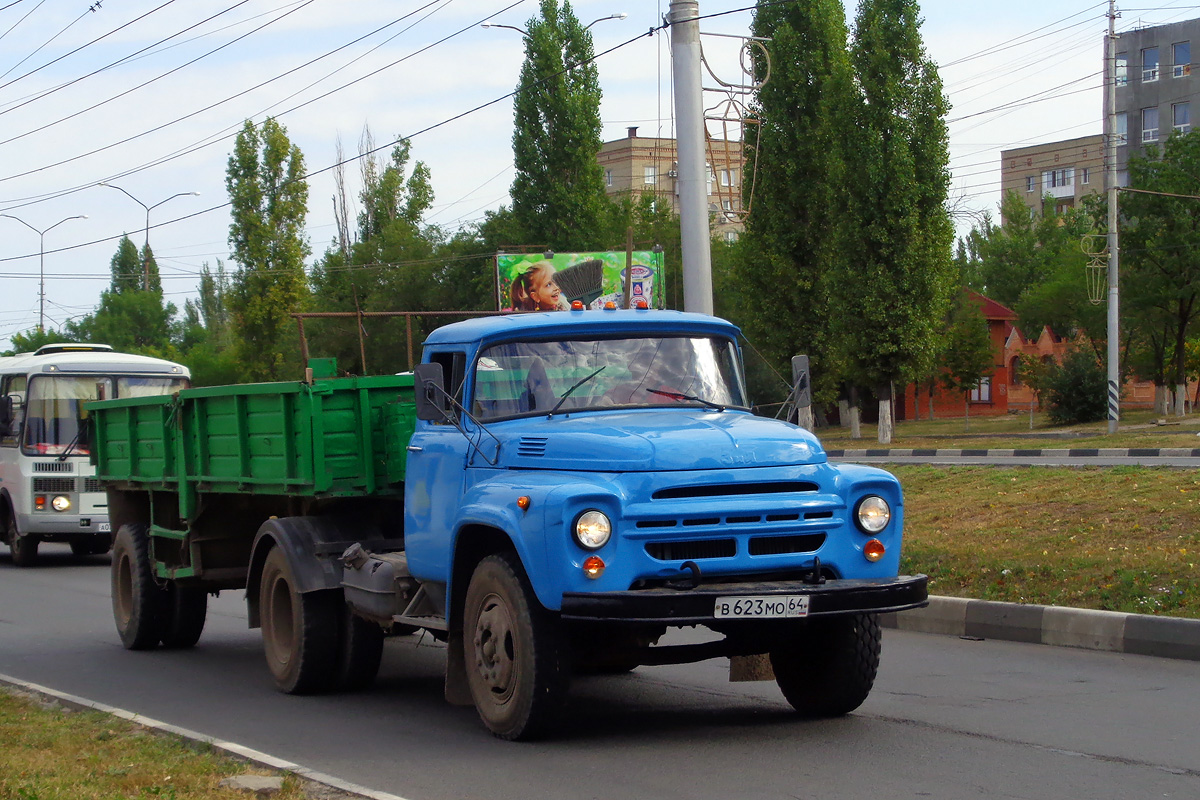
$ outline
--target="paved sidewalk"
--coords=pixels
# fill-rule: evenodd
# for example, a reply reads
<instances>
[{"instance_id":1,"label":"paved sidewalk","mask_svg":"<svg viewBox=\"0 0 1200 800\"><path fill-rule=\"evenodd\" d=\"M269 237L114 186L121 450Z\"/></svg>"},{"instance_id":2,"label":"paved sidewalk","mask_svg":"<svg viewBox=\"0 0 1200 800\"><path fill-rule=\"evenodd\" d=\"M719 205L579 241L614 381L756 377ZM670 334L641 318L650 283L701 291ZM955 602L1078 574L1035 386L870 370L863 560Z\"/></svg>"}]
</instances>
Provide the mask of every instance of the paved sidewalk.
<instances>
[{"instance_id":1,"label":"paved sidewalk","mask_svg":"<svg viewBox=\"0 0 1200 800\"><path fill-rule=\"evenodd\" d=\"M1166 617L1051 606L1021 604L939 596L931 596L929 607L884 615L881 621L884 627L954 636L1024 642L1200 661L1200 619Z\"/></svg>"}]
</instances>

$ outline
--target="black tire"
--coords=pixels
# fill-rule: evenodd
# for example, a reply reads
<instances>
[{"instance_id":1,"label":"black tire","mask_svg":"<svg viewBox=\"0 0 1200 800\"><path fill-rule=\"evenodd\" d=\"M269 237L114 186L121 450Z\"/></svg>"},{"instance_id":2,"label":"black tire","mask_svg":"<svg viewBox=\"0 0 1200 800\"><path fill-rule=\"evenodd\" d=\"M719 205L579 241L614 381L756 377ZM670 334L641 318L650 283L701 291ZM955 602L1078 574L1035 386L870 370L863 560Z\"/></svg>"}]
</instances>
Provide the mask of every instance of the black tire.
<instances>
[{"instance_id":1,"label":"black tire","mask_svg":"<svg viewBox=\"0 0 1200 800\"><path fill-rule=\"evenodd\" d=\"M335 688L340 691L356 691L369 688L377 676L382 657L384 632L380 625L357 616L343 602L340 632L338 671Z\"/></svg>"},{"instance_id":2,"label":"black tire","mask_svg":"<svg viewBox=\"0 0 1200 800\"><path fill-rule=\"evenodd\" d=\"M515 555L499 554L483 559L476 568L467 589L463 622L463 640L468 685L477 710L486 727L497 737L510 740L530 739L545 731L553 722L565 701L569 678L556 617L541 606L533 592Z\"/></svg>"},{"instance_id":3,"label":"black tire","mask_svg":"<svg viewBox=\"0 0 1200 800\"><path fill-rule=\"evenodd\" d=\"M20 535L13 529L10 545L12 561L15 566L22 567L32 566L36 562L39 543L38 537L34 535Z\"/></svg>"},{"instance_id":4,"label":"black tire","mask_svg":"<svg viewBox=\"0 0 1200 800\"><path fill-rule=\"evenodd\" d=\"M265 656L273 677L280 690L290 694L307 694L327 691L334 687L337 676L339 645L339 611L336 592L321 591L302 593L296 591L296 581L283 549L276 547L266 557L260 584L260 612Z\"/></svg>"},{"instance_id":5,"label":"black tire","mask_svg":"<svg viewBox=\"0 0 1200 800\"><path fill-rule=\"evenodd\" d=\"M173 582L168 585L164 614L165 619L161 640L163 647L171 649L185 649L193 647L199 639L206 623L207 603L207 591L192 587L182 588Z\"/></svg>"},{"instance_id":6,"label":"black tire","mask_svg":"<svg viewBox=\"0 0 1200 800\"><path fill-rule=\"evenodd\" d=\"M78 557L82 557L107 553L111 549L112 545L111 541L102 538L96 539L70 540L70 547L73 554Z\"/></svg>"},{"instance_id":7,"label":"black tire","mask_svg":"<svg viewBox=\"0 0 1200 800\"><path fill-rule=\"evenodd\" d=\"M124 647L131 650L152 649L158 645L164 629L167 600L167 592L155 582L149 556L149 528L143 524L128 524L121 527L114 540L111 574L111 588L113 611L117 629Z\"/></svg>"},{"instance_id":8,"label":"black tire","mask_svg":"<svg viewBox=\"0 0 1200 800\"><path fill-rule=\"evenodd\" d=\"M769 652L777 683L785 697L797 712L808 717L831 717L844 715L859 707L870 694L880 661L881 635L877 614L855 614L808 621L800 633Z\"/></svg>"}]
</instances>

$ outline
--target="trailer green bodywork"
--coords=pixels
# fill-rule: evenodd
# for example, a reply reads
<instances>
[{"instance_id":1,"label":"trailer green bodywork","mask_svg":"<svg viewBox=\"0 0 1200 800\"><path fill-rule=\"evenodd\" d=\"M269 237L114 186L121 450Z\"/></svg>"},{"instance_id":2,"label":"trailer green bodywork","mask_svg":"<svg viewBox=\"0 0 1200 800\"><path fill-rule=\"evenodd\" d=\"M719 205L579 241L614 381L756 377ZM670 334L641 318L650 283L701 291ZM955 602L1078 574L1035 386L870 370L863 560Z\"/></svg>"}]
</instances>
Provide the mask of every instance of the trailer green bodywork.
<instances>
[{"instance_id":1,"label":"trailer green bodywork","mask_svg":"<svg viewBox=\"0 0 1200 800\"><path fill-rule=\"evenodd\" d=\"M97 401L87 406L92 419L92 450L98 477L107 486L115 533L122 521L149 520L157 571L162 577L203 578L203 562L221 570L246 569L241 557L220 556L231 548L210 546L211 556L203 561L197 548L205 542L252 538L262 517L243 530L228 509L242 506L283 516L346 498L402 499L407 445L416 423L411 374L193 388L168 396ZM129 502L139 503L136 515L125 509ZM232 550L247 553L248 543ZM162 546L172 539L176 547Z\"/></svg>"}]
</instances>

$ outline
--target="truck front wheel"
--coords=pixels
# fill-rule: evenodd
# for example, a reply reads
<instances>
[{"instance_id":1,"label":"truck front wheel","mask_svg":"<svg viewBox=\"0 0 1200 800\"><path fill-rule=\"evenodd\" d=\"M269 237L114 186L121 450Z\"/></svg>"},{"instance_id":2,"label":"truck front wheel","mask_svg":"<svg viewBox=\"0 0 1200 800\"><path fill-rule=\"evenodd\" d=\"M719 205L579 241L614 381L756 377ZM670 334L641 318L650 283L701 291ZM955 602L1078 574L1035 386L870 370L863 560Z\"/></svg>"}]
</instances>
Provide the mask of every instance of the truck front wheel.
<instances>
[{"instance_id":1,"label":"truck front wheel","mask_svg":"<svg viewBox=\"0 0 1200 800\"><path fill-rule=\"evenodd\" d=\"M111 593L115 623L124 647L131 650L151 649L158 645L163 633L167 606L167 593L155 582L149 556L149 540L148 527L143 524L122 525L115 538L111 566Z\"/></svg>"},{"instance_id":2,"label":"truck front wheel","mask_svg":"<svg viewBox=\"0 0 1200 800\"><path fill-rule=\"evenodd\" d=\"M848 714L863 703L871 691L879 663L881 635L877 615L864 613L823 619L815 618L808 621L802 631L770 651L770 659L777 683L785 697L797 712L808 717L830 717Z\"/></svg>"},{"instance_id":3,"label":"truck front wheel","mask_svg":"<svg viewBox=\"0 0 1200 800\"><path fill-rule=\"evenodd\" d=\"M516 557L508 553L486 557L476 568L467 590L463 622L463 641L468 684L475 705L484 724L497 737L512 740L531 738L544 730L553 720L565 699L569 672L567 668L555 618L539 604Z\"/></svg>"},{"instance_id":4,"label":"truck front wheel","mask_svg":"<svg viewBox=\"0 0 1200 800\"><path fill-rule=\"evenodd\" d=\"M333 687L337 675L338 637L338 606L332 592L322 591L300 593L296 591L296 581L283 549L276 547L270 551L264 564L260 585L260 609L264 650L268 665L278 687L288 694L304 694L326 691Z\"/></svg>"}]
</instances>

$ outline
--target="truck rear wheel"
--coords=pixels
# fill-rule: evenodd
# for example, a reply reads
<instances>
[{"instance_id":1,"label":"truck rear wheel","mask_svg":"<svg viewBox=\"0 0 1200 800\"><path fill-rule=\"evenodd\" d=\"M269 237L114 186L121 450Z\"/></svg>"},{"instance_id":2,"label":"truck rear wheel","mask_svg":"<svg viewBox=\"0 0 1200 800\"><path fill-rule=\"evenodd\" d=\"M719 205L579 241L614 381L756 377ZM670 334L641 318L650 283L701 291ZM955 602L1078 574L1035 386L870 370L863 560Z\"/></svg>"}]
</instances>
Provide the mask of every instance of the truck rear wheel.
<instances>
[{"instance_id":1,"label":"truck rear wheel","mask_svg":"<svg viewBox=\"0 0 1200 800\"><path fill-rule=\"evenodd\" d=\"M111 574L111 588L113 611L117 629L124 647L131 650L142 650L157 647L164 629L167 596L166 591L155 582L149 556L149 540L148 527L143 524L128 524L121 526L114 540Z\"/></svg>"},{"instance_id":2,"label":"truck rear wheel","mask_svg":"<svg viewBox=\"0 0 1200 800\"><path fill-rule=\"evenodd\" d=\"M336 689L344 691L355 691L368 688L375 680L380 666L385 632L378 624L364 619L354 614L343 604L340 632L339 662Z\"/></svg>"},{"instance_id":3,"label":"truck rear wheel","mask_svg":"<svg viewBox=\"0 0 1200 800\"><path fill-rule=\"evenodd\" d=\"M279 689L290 694L318 693L333 688L337 676L338 636L338 610L335 593L323 591L300 593L296 591L296 581L285 553L280 547L274 547L266 558L260 584L260 609L264 650L268 666Z\"/></svg>"},{"instance_id":4,"label":"truck rear wheel","mask_svg":"<svg viewBox=\"0 0 1200 800\"><path fill-rule=\"evenodd\" d=\"M555 620L538 602L515 556L500 553L486 558L476 567L466 594L463 624L463 641L468 685L477 710L486 727L498 737L511 740L532 738L544 730L557 714L566 696L568 674Z\"/></svg>"},{"instance_id":5,"label":"truck rear wheel","mask_svg":"<svg viewBox=\"0 0 1200 800\"><path fill-rule=\"evenodd\" d=\"M807 717L831 717L847 714L861 705L870 693L879 665L881 636L877 615L864 613L808 620L802 632L770 651L770 659L777 683L785 697L797 712Z\"/></svg>"},{"instance_id":6,"label":"truck rear wheel","mask_svg":"<svg viewBox=\"0 0 1200 800\"><path fill-rule=\"evenodd\" d=\"M181 588L175 582L168 585L165 607L165 623L161 639L163 647L173 649L186 649L194 646L200 637L205 626L207 607L207 592L193 587Z\"/></svg>"}]
</instances>

